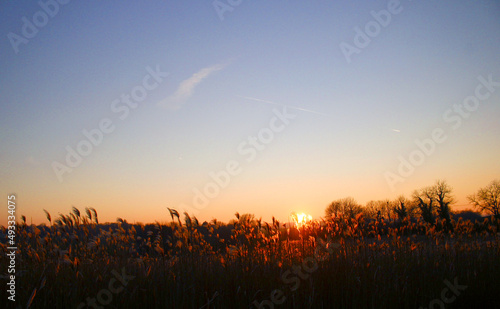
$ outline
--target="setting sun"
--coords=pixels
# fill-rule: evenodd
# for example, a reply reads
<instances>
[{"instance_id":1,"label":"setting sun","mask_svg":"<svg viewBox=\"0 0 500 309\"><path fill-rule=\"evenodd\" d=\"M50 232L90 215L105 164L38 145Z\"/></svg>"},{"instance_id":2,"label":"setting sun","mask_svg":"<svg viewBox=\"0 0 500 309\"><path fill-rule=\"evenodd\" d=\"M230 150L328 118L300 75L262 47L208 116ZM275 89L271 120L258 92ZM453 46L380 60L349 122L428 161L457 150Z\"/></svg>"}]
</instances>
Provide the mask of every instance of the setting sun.
<instances>
[{"instance_id":1,"label":"setting sun","mask_svg":"<svg viewBox=\"0 0 500 309\"><path fill-rule=\"evenodd\" d=\"M306 224L312 220L312 216L304 213L292 213L292 221L296 223L297 227L300 227Z\"/></svg>"}]
</instances>

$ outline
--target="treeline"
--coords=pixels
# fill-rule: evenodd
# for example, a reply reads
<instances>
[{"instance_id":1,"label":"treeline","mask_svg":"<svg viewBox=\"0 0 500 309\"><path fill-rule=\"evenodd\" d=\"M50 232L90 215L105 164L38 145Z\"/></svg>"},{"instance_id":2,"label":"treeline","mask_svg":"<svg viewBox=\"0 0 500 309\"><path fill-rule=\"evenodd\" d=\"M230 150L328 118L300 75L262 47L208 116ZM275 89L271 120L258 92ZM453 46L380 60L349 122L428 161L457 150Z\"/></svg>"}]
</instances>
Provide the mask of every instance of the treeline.
<instances>
[{"instance_id":1,"label":"treeline","mask_svg":"<svg viewBox=\"0 0 500 309\"><path fill-rule=\"evenodd\" d=\"M474 194L466 196L477 212L470 210L461 213L453 213L451 207L455 202L452 192L452 188L443 180L438 180L434 185L415 190L410 197L402 195L394 200L384 200L370 201L364 206L358 204L354 198L349 197L333 201L325 210L325 215L327 219L331 219L341 216L352 218L362 214L364 218L376 220L383 219L390 221L420 218L428 223L434 223L437 218L444 220L449 224L451 219L456 218L462 215L471 219L479 219L481 213L500 218L500 180L493 180L488 186L480 189Z\"/></svg>"}]
</instances>

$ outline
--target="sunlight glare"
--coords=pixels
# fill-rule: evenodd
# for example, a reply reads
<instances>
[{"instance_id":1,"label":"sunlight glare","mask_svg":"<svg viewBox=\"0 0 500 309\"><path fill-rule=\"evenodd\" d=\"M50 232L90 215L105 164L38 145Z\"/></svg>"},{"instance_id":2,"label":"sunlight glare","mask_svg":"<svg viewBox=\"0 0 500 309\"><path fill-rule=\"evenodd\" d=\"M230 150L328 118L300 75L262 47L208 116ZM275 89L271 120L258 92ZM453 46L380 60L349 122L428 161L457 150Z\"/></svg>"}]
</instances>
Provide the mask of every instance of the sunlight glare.
<instances>
[{"instance_id":1,"label":"sunlight glare","mask_svg":"<svg viewBox=\"0 0 500 309\"><path fill-rule=\"evenodd\" d=\"M308 222L312 221L312 216L304 213L293 213L292 216L294 222L296 223L297 227L300 227L307 224Z\"/></svg>"}]
</instances>

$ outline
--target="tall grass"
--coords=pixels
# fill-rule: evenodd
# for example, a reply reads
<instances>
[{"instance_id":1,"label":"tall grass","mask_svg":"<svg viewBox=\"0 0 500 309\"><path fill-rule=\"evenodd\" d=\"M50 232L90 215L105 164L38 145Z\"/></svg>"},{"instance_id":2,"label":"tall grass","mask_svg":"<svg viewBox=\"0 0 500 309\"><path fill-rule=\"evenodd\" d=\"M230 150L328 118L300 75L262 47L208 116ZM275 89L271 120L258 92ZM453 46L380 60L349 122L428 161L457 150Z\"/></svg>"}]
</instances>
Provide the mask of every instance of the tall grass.
<instances>
[{"instance_id":1,"label":"tall grass","mask_svg":"<svg viewBox=\"0 0 500 309\"><path fill-rule=\"evenodd\" d=\"M433 224L407 219L390 224L386 221L337 217L327 221L313 222L297 230L286 226L274 219L269 223L257 220L251 215L237 215L230 225L214 220L200 224L196 218L184 213L183 223L176 212L171 212L172 222L167 224L132 225L121 219L112 224L99 224L95 209L86 209L84 216L74 207L69 215L62 215L53 222L47 211L49 226L17 225L17 300L14 307L25 308L75 308L89 297L95 297L100 290L107 287L113 271L125 268L127 273L136 276L121 293L115 295L108 308L256 308L253 303L268 299L273 290L280 289L286 298L285 302L276 308L426 308L433 299L440 299L445 280L452 282L456 277L460 284L469 286L447 308L464 308L497 305L499 300L498 279L500 275L500 245L499 221L494 219L481 222L451 221L451 230L446 222L437 220ZM316 259L318 268L302 279L296 291L281 279L285 271L300 267L305 259L315 257L315 249L322 244L328 246L336 243L341 244L329 253L323 250L320 259ZM7 270L5 238L6 230L2 226L1 269ZM1 296L7 300L6 289L2 289Z\"/></svg>"}]
</instances>

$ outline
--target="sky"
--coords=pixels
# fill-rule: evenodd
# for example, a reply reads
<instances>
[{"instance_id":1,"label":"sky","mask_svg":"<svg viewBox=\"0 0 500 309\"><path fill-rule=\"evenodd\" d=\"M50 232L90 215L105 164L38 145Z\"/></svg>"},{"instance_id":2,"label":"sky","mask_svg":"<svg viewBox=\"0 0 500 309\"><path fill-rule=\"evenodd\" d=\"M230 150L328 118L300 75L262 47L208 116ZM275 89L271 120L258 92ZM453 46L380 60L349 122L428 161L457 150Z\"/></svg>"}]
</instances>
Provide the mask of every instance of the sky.
<instances>
[{"instance_id":1,"label":"sky","mask_svg":"<svg viewBox=\"0 0 500 309\"><path fill-rule=\"evenodd\" d=\"M168 207L193 214L200 220L230 221L236 212L254 214L267 222L274 216L285 221L292 212L305 212L319 219L330 202L352 195L361 205L371 200L392 199L444 179L454 188L455 209L471 208L466 197L500 176L500 83L500 2L491 0L353 1L88 1L1 1L0 12L0 193L7 206L7 195L16 194L16 216L26 215L29 223L46 223L44 208L55 218L76 208L95 207L101 222L113 222L119 217L131 222L170 222ZM7 224L6 206L0 224Z\"/></svg>"}]
</instances>

